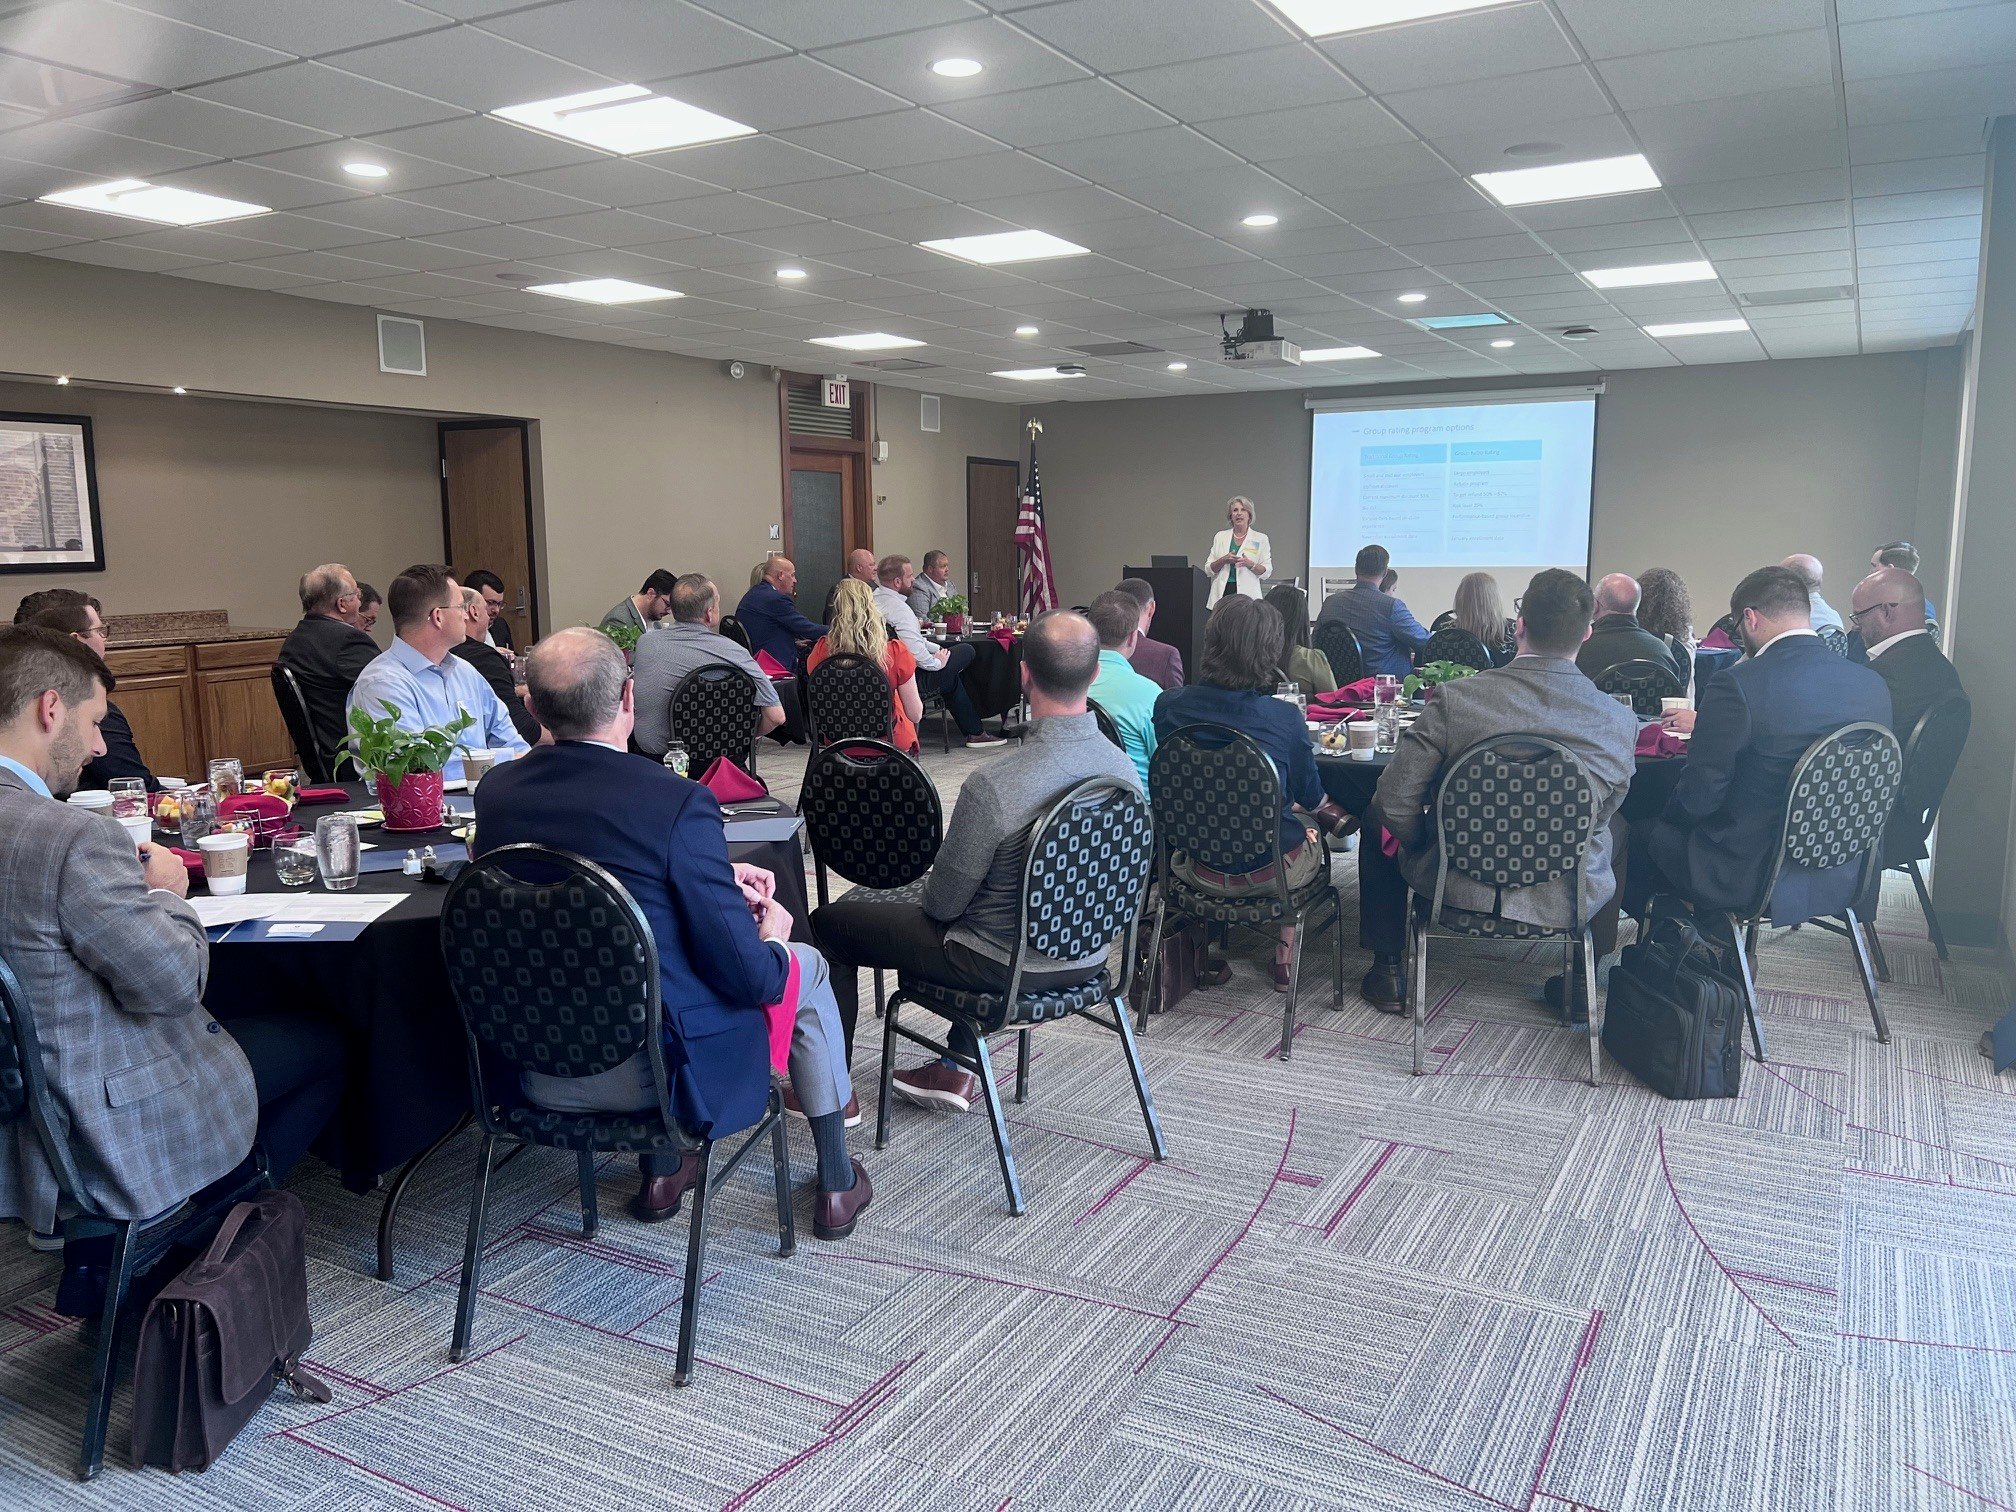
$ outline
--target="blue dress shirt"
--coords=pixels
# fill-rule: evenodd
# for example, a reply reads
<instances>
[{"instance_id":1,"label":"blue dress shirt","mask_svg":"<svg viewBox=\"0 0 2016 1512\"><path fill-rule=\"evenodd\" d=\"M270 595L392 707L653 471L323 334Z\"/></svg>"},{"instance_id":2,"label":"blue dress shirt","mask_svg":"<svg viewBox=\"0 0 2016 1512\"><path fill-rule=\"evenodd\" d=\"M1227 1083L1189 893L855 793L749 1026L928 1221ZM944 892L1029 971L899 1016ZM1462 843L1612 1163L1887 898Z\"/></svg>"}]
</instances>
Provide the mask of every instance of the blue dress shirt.
<instances>
[{"instance_id":1,"label":"blue dress shirt","mask_svg":"<svg viewBox=\"0 0 2016 1512\"><path fill-rule=\"evenodd\" d=\"M398 707L400 729L412 731L450 724L466 711L475 723L457 738L462 746L519 754L528 750L527 742L517 733L503 704L479 671L462 658L451 655L434 665L403 639L395 638L390 647L366 666L351 689L346 705L346 716L362 706L372 718L382 717L384 702ZM453 779L463 775L459 754L444 769L444 776Z\"/></svg>"},{"instance_id":2,"label":"blue dress shirt","mask_svg":"<svg viewBox=\"0 0 2016 1512\"><path fill-rule=\"evenodd\" d=\"M12 772L19 777L30 790L46 798L52 798L53 794L45 781L39 774L12 758L0 754L0 767Z\"/></svg>"}]
</instances>

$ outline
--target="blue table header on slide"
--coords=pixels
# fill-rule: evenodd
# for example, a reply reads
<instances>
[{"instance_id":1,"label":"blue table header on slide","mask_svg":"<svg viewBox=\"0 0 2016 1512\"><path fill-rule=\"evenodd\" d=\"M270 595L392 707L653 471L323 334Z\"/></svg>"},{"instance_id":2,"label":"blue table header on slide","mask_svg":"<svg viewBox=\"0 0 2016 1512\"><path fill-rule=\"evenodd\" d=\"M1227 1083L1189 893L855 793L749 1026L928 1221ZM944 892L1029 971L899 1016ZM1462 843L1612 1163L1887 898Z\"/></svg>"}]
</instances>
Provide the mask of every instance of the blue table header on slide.
<instances>
[{"instance_id":1,"label":"blue table header on slide","mask_svg":"<svg viewBox=\"0 0 2016 1512\"><path fill-rule=\"evenodd\" d=\"M1360 466L1442 464L1448 460L1449 447L1443 444L1417 444L1413 445L1367 445L1360 448Z\"/></svg>"},{"instance_id":2,"label":"blue table header on slide","mask_svg":"<svg viewBox=\"0 0 2016 1512\"><path fill-rule=\"evenodd\" d=\"M1542 455L1542 441L1534 440L1483 441L1454 443L1451 448L1451 460L1455 462L1493 462L1538 461Z\"/></svg>"}]
</instances>

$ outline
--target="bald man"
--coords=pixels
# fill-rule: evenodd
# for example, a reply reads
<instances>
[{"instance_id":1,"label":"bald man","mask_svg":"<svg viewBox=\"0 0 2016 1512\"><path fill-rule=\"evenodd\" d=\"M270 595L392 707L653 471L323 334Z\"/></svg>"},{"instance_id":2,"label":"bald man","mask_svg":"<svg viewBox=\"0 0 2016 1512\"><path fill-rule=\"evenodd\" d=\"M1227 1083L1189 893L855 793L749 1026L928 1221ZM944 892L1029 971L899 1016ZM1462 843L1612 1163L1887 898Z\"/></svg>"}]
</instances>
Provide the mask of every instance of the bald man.
<instances>
[{"instance_id":1,"label":"bald man","mask_svg":"<svg viewBox=\"0 0 2016 1512\"><path fill-rule=\"evenodd\" d=\"M1824 632L1830 629L1838 634L1846 634L1843 618L1822 596L1821 589L1824 573L1824 566L1817 557L1807 553L1796 553L1782 560L1780 565L1796 573L1807 586L1811 609L1811 627L1817 632Z\"/></svg>"},{"instance_id":2,"label":"bald man","mask_svg":"<svg viewBox=\"0 0 2016 1512\"><path fill-rule=\"evenodd\" d=\"M825 634L825 625L811 621L795 604L797 573L793 560L780 555L771 558L764 564L760 579L746 591L737 605L736 618L750 642L751 652L764 651L783 668L796 669L804 653Z\"/></svg>"},{"instance_id":3,"label":"bald man","mask_svg":"<svg viewBox=\"0 0 2016 1512\"><path fill-rule=\"evenodd\" d=\"M346 701L361 672L381 653L376 641L360 624L360 586L347 565L332 562L312 569L300 578L297 589L304 616L285 641L276 659L291 671L303 695L317 743L324 757L334 762L347 732Z\"/></svg>"},{"instance_id":4,"label":"bald man","mask_svg":"<svg viewBox=\"0 0 2016 1512\"><path fill-rule=\"evenodd\" d=\"M1963 691L1959 676L1927 627L1924 589L1914 574L1889 566L1868 574L1853 590L1850 617L1867 649L1868 664L1890 687L1893 715L1892 727L1900 743L1908 743L1918 720L1933 701L1949 692Z\"/></svg>"},{"instance_id":5,"label":"bald man","mask_svg":"<svg viewBox=\"0 0 2016 1512\"><path fill-rule=\"evenodd\" d=\"M1641 626L1636 615L1641 596L1640 583L1628 574L1612 573L1599 580L1594 591L1596 617L1588 637L1575 657L1577 666L1592 680L1614 665L1643 659L1672 669L1684 693L1691 675L1691 656L1685 647L1676 647Z\"/></svg>"},{"instance_id":6,"label":"bald man","mask_svg":"<svg viewBox=\"0 0 2016 1512\"><path fill-rule=\"evenodd\" d=\"M877 572L878 560L872 551L857 548L847 554L844 566L844 576L864 583L872 592L878 585ZM830 624L837 588L837 584L829 592L825 606L825 617Z\"/></svg>"}]
</instances>

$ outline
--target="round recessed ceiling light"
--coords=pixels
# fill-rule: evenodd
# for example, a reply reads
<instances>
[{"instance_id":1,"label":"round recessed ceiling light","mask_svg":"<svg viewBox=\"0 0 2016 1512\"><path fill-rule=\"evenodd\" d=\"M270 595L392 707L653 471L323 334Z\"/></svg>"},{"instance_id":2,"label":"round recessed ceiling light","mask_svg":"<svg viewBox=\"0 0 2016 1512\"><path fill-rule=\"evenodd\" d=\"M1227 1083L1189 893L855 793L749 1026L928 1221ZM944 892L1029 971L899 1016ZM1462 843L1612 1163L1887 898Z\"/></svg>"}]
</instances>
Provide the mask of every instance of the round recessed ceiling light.
<instances>
[{"instance_id":1,"label":"round recessed ceiling light","mask_svg":"<svg viewBox=\"0 0 2016 1512\"><path fill-rule=\"evenodd\" d=\"M1032 324L1025 324L1016 326L1014 333L1019 336L1031 336L1039 334L1039 327Z\"/></svg>"},{"instance_id":2,"label":"round recessed ceiling light","mask_svg":"<svg viewBox=\"0 0 2016 1512\"><path fill-rule=\"evenodd\" d=\"M183 386L178 385L173 388L172 392L177 395L186 395L187 389Z\"/></svg>"},{"instance_id":3,"label":"round recessed ceiling light","mask_svg":"<svg viewBox=\"0 0 2016 1512\"><path fill-rule=\"evenodd\" d=\"M930 69L934 74L948 78L967 78L980 74L983 70L983 65L975 59L959 57L948 57L931 62Z\"/></svg>"},{"instance_id":4,"label":"round recessed ceiling light","mask_svg":"<svg viewBox=\"0 0 2016 1512\"><path fill-rule=\"evenodd\" d=\"M1501 339L1490 342L1491 347L1497 349L1511 348L1516 344L1512 339Z\"/></svg>"},{"instance_id":5,"label":"round recessed ceiling light","mask_svg":"<svg viewBox=\"0 0 2016 1512\"><path fill-rule=\"evenodd\" d=\"M374 179L388 178L390 170L384 166L374 162L359 160L344 163L343 167L345 172L356 177Z\"/></svg>"},{"instance_id":6,"label":"round recessed ceiling light","mask_svg":"<svg viewBox=\"0 0 2016 1512\"><path fill-rule=\"evenodd\" d=\"M1402 293L1397 297L1397 301L1404 304L1416 304L1427 301L1428 295L1422 292L1415 291Z\"/></svg>"},{"instance_id":7,"label":"round recessed ceiling light","mask_svg":"<svg viewBox=\"0 0 2016 1512\"><path fill-rule=\"evenodd\" d=\"M1517 158L1529 158L1549 156L1565 150L1563 143L1548 141L1531 141L1514 144L1504 149L1504 155Z\"/></svg>"},{"instance_id":8,"label":"round recessed ceiling light","mask_svg":"<svg viewBox=\"0 0 2016 1512\"><path fill-rule=\"evenodd\" d=\"M1179 372L1186 371L1188 366L1186 362L1178 361L1167 364L1167 371L1174 372Z\"/></svg>"},{"instance_id":9,"label":"round recessed ceiling light","mask_svg":"<svg viewBox=\"0 0 2016 1512\"><path fill-rule=\"evenodd\" d=\"M804 280L808 276L806 270L796 267L788 266L779 268L776 273L776 277L781 280L792 281Z\"/></svg>"},{"instance_id":10,"label":"round recessed ceiling light","mask_svg":"<svg viewBox=\"0 0 2016 1512\"><path fill-rule=\"evenodd\" d=\"M1250 228L1262 228L1271 227L1278 224L1279 218L1275 215L1263 212L1248 215L1242 218L1241 224Z\"/></svg>"}]
</instances>

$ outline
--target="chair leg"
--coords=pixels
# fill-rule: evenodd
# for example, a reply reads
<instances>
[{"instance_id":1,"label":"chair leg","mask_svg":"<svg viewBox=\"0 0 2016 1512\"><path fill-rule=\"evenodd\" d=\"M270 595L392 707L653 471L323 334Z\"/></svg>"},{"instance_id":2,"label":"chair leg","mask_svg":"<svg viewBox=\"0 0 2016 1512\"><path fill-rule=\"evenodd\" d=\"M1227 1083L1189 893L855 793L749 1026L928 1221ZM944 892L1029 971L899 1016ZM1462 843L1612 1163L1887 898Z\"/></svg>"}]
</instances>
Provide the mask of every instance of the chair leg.
<instances>
[{"instance_id":1,"label":"chair leg","mask_svg":"<svg viewBox=\"0 0 2016 1512\"><path fill-rule=\"evenodd\" d=\"M699 1173L689 1193L691 1203L686 1266L681 1304L674 1379L674 1387L685 1387L690 1377L694 1355L699 1297L704 1278L707 1223L709 1214L712 1142L702 1147L699 1159Z\"/></svg>"},{"instance_id":2,"label":"chair leg","mask_svg":"<svg viewBox=\"0 0 2016 1512\"><path fill-rule=\"evenodd\" d=\"M1564 942L1563 998L1560 1021L1564 1028L1572 1025L1572 986L1578 971L1578 962L1576 941L1571 939Z\"/></svg>"},{"instance_id":3,"label":"chair leg","mask_svg":"<svg viewBox=\"0 0 2016 1512\"><path fill-rule=\"evenodd\" d=\"M1150 1005L1157 1001L1161 981L1160 948L1166 924L1168 906L1166 896L1157 905L1149 941L1145 991L1141 992L1136 1019L1140 1032L1147 1032Z\"/></svg>"},{"instance_id":4,"label":"chair leg","mask_svg":"<svg viewBox=\"0 0 2016 1512\"><path fill-rule=\"evenodd\" d=\"M1008 1131L994 1075L991 1057L985 1036L976 1035L977 1053L983 1091L997 1149L997 1154L1008 1197L1010 1215L1019 1217L1025 1215L1026 1207L1012 1152Z\"/></svg>"},{"instance_id":5,"label":"chair leg","mask_svg":"<svg viewBox=\"0 0 2016 1512\"><path fill-rule=\"evenodd\" d=\"M1861 925L1862 934L1871 958L1877 980L1883 983L1890 983L1894 978L1873 919L1863 919Z\"/></svg>"},{"instance_id":6,"label":"chair leg","mask_svg":"<svg viewBox=\"0 0 2016 1512\"><path fill-rule=\"evenodd\" d=\"M885 985L882 971L878 968L872 971L875 998L876 1016L879 1020L885 1013Z\"/></svg>"},{"instance_id":7,"label":"chair leg","mask_svg":"<svg viewBox=\"0 0 2016 1512\"><path fill-rule=\"evenodd\" d=\"M471 1125L474 1115L465 1113L446 1132L403 1166L388 1190L379 1216L377 1238L377 1279L385 1283L394 1280L392 1237L395 1219L412 1180L428 1161Z\"/></svg>"},{"instance_id":8,"label":"chair leg","mask_svg":"<svg viewBox=\"0 0 2016 1512\"><path fill-rule=\"evenodd\" d=\"M788 1138L783 1110L781 1088L773 1088L770 1113L773 1171L780 1241L779 1257L789 1257L795 1254L795 1222L791 1186L792 1182Z\"/></svg>"},{"instance_id":9,"label":"chair leg","mask_svg":"<svg viewBox=\"0 0 2016 1512\"><path fill-rule=\"evenodd\" d=\"M473 1190L450 1354L451 1361L460 1362L466 1355L472 1330L476 1296L480 1286L480 1271L488 1197L497 1136L486 1132L481 1141Z\"/></svg>"},{"instance_id":10,"label":"chair leg","mask_svg":"<svg viewBox=\"0 0 2016 1512\"><path fill-rule=\"evenodd\" d=\"M1854 909L1850 907L1844 914L1848 927L1848 937L1855 953L1859 974L1874 1024L1879 1043L1889 1043L1890 1035L1863 930Z\"/></svg>"},{"instance_id":11,"label":"chair leg","mask_svg":"<svg viewBox=\"0 0 2016 1512\"><path fill-rule=\"evenodd\" d=\"M139 1226L137 1222L122 1223L115 1238L93 1354L93 1367L86 1410L78 1471L79 1480L92 1480L102 1467L117 1370L120 1316L131 1281L134 1243Z\"/></svg>"},{"instance_id":12,"label":"chair leg","mask_svg":"<svg viewBox=\"0 0 2016 1512\"><path fill-rule=\"evenodd\" d=\"M1409 904L1410 919L1408 927L1412 934L1413 969L1409 975L1409 1010L1412 1032L1413 1074L1419 1076L1425 1073L1425 1017L1426 997L1427 927L1411 919L1411 898Z\"/></svg>"},{"instance_id":13,"label":"chair leg","mask_svg":"<svg viewBox=\"0 0 2016 1512\"><path fill-rule=\"evenodd\" d=\"M599 1229L598 1182L594 1151L584 1150L579 1152L579 1176L582 1222L581 1233L584 1240L594 1240Z\"/></svg>"},{"instance_id":14,"label":"chair leg","mask_svg":"<svg viewBox=\"0 0 2016 1512\"><path fill-rule=\"evenodd\" d=\"M1578 947L1588 1008L1588 1031L1591 1086L1601 1085L1601 1048L1602 1010L1597 997L1596 959L1589 933L1585 929L1580 938ZM1564 981L1564 1002L1568 999Z\"/></svg>"},{"instance_id":15,"label":"chair leg","mask_svg":"<svg viewBox=\"0 0 2016 1512\"><path fill-rule=\"evenodd\" d=\"M1029 1060L1030 1031L1025 1027L1018 1034L1016 1081L1014 1100L1019 1105L1026 1102L1028 1066Z\"/></svg>"},{"instance_id":16,"label":"chair leg","mask_svg":"<svg viewBox=\"0 0 2016 1512\"><path fill-rule=\"evenodd\" d=\"M1767 1056L1760 1025L1755 977L1751 961L1751 953L1754 948L1754 929L1747 931L1736 928L1732 919L1731 937L1741 971L1745 1013L1750 1031L1755 1057L1760 1064L1766 1063ZM1750 942L1749 947L1745 945L1746 937Z\"/></svg>"},{"instance_id":17,"label":"chair leg","mask_svg":"<svg viewBox=\"0 0 2016 1512\"><path fill-rule=\"evenodd\" d=\"M1158 1161L1167 1159L1167 1146L1146 1080L1137 1045L1129 1024L1125 1006L1116 1000L1114 1004L1116 1015L1116 1024L1147 1129L1154 1158Z\"/></svg>"},{"instance_id":18,"label":"chair leg","mask_svg":"<svg viewBox=\"0 0 2016 1512\"><path fill-rule=\"evenodd\" d=\"M1342 921L1341 904L1335 906L1332 923L1333 1010L1343 1007L1344 981L1344 933Z\"/></svg>"},{"instance_id":19,"label":"chair leg","mask_svg":"<svg viewBox=\"0 0 2016 1512\"><path fill-rule=\"evenodd\" d=\"M1278 1058L1285 1064L1291 1057L1299 989L1299 977L1303 948L1307 932L1306 917L1297 925L1294 944L1291 948L1289 988L1283 1010L1282 1033Z\"/></svg>"},{"instance_id":20,"label":"chair leg","mask_svg":"<svg viewBox=\"0 0 2016 1512\"><path fill-rule=\"evenodd\" d=\"M886 1147L889 1114L893 1095L893 1058L902 998L900 994L890 999L884 1019L883 1039L878 1080L878 1099L875 1147L878 1151Z\"/></svg>"},{"instance_id":21,"label":"chair leg","mask_svg":"<svg viewBox=\"0 0 2016 1512\"><path fill-rule=\"evenodd\" d=\"M1919 862L1915 859L1908 863L1908 870L1914 885L1928 929L1928 933L1940 961L1950 959L1948 947Z\"/></svg>"}]
</instances>

